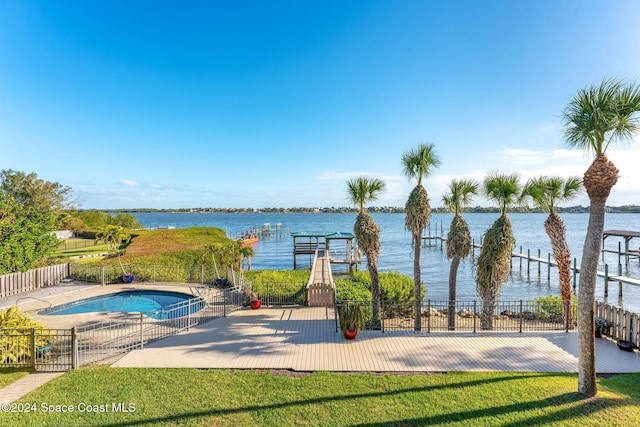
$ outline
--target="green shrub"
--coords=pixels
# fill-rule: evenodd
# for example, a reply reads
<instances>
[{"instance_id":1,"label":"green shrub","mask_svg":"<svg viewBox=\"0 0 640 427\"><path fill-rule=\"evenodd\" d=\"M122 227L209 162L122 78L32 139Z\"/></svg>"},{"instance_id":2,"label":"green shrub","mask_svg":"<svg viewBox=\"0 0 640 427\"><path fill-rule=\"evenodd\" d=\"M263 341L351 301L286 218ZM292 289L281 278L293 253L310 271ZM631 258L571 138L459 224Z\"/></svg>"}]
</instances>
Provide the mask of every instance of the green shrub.
<instances>
[{"instance_id":1,"label":"green shrub","mask_svg":"<svg viewBox=\"0 0 640 427\"><path fill-rule=\"evenodd\" d=\"M262 298L269 297L271 301L279 301L284 303L299 304L304 304L306 300L306 285L309 279L310 270L255 270L257 271L245 272L244 277L247 282L250 283L252 291Z\"/></svg>"},{"instance_id":2,"label":"green shrub","mask_svg":"<svg viewBox=\"0 0 640 427\"><path fill-rule=\"evenodd\" d=\"M562 296L555 296L551 294L545 297L538 297L534 299L535 303L535 311L538 318L547 319L553 316L564 316L564 310ZM572 315L575 320L577 317L577 298L572 298Z\"/></svg>"},{"instance_id":3,"label":"green shrub","mask_svg":"<svg viewBox=\"0 0 640 427\"><path fill-rule=\"evenodd\" d=\"M0 312L0 329L12 329L2 335L0 342L0 364L6 364L15 363L26 358L31 358L33 349L31 347L31 330L36 328L36 349L47 346L50 343L52 336L43 334L45 327L43 324L35 321L28 316L20 312L17 306L11 306L4 312Z\"/></svg>"},{"instance_id":4,"label":"green shrub","mask_svg":"<svg viewBox=\"0 0 640 427\"><path fill-rule=\"evenodd\" d=\"M310 274L310 270L256 270L244 273L245 280L246 279L257 285L270 284L305 284L308 282Z\"/></svg>"},{"instance_id":5,"label":"green shrub","mask_svg":"<svg viewBox=\"0 0 640 427\"><path fill-rule=\"evenodd\" d=\"M413 300L413 279L394 271L380 273L379 280L381 291L381 299L387 301L404 301ZM336 286L337 298L340 300L360 300L371 301L371 286L368 272L355 272L351 278L335 280ZM424 296L424 286L421 295L421 300Z\"/></svg>"},{"instance_id":6,"label":"green shrub","mask_svg":"<svg viewBox=\"0 0 640 427\"><path fill-rule=\"evenodd\" d=\"M413 300L413 279L398 272L391 271L380 273L379 280L381 291L381 297L382 301L409 301ZM338 301L347 301L345 300L371 302L371 289L369 276L368 272L355 272L351 278L336 280L336 293ZM399 315L412 315L413 311L413 304L405 304L398 306L385 306L383 309L383 315L387 317L391 317ZM370 306L366 311L368 322L370 315ZM424 296L424 287L421 294L421 300Z\"/></svg>"}]
</instances>

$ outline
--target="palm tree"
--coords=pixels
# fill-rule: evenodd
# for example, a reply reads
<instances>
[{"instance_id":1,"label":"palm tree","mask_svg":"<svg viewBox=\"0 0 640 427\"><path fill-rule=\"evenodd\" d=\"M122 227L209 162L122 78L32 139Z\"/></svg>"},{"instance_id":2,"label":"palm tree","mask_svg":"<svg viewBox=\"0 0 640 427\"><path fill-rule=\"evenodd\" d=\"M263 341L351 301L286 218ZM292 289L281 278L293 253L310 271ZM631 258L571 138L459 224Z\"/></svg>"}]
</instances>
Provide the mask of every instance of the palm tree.
<instances>
[{"instance_id":1,"label":"palm tree","mask_svg":"<svg viewBox=\"0 0 640 427\"><path fill-rule=\"evenodd\" d=\"M471 251L472 247L472 242L469 227L466 221L460 214L461 208L467 206L472 202L473 196L478 193L479 184L476 180L466 179L459 180L453 179L448 186L449 190L447 194L443 197L443 202L446 208L454 214L447 237L447 258L451 259L451 263L449 275L449 291L448 326L448 330L455 330L456 310L456 295L457 273L461 258L467 257Z\"/></svg>"},{"instance_id":2,"label":"palm tree","mask_svg":"<svg viewBox=\"0 0 640 427\"><path fill-rule=\"evenodd\" d=\"M433 167L437 167L441 163L435 152L433 144L420 144L417 149L406 152L402 157L403 173L407 178L416 180L417 184L411 192L405 206L405 229L412 233L412 245L414 252L414 330L421 330L421 259L422 237L423 230L428 226L431 211L427 191L422 185L422 179L430 175Z\"/></svg>"},{"instance_id":3,"label":"palm tree","mask_svg":"<svg viewBox=\"0 0 640 427\"><path fill-rule=\"evenodd\" d=\"M251 264L252 258L255 254L255 249L250 246L246 246L241 244L239 249L240 257L241 255L241 260L240 269L242 270L245 259L247 262L247 270L251 272Z\"/></svg>"},{"instance_id":4,"label":"palm tree","mask_svg":"<svg viewBox=\"0 0 640 427\"><path fill-rule=\"evenodd\" d=\"M122 270L124 276L128 275L120 259L120 247L122 243L129 242L132 236L124 227L113 225L107 225L96 233L96 241L106 243L108 252L112 252L116 254L118 262Z\"/></svg>"},{"instance_id":5,"label":"palm tree","mask_svg":"<svg viewBox=\"0 0 640 427\"><path fill-rule=\"evenodd\" d=\"M557 204L573 199L579 194L582 184L579 177L571 177L566 180L560 177L542 177L529 179L523 190L522 195L531 199L536 206L545 212L550 212L544 224L546 232L550 239L554 258L557 264L562 298L565 306L566 320L568 324L572 324L570 302L572 297L571 280L571 253L566 240L566 231L564 223L556 211Z\"/></svg>"},{"instance_id":6,"label":"palm tree","mask_svg":"<svg viewBox=\"0 0 640 427\"><path fill-rule=\"evenodd\" d=\"M640 122L636 114L640 109L640 86L635 83L626 84L617 79L609 78L602 81L599 86L593 86L579 90L563 111L563 116L565 127L564 136L569 147L581 149L593 154L595 158L583 176L583 184L590 200L589 219L582 256L579 283L578 308L579 365L578 391L592 397L597 394L595 361L594 327L595 295L598 262L601 246L605 212L608 195L618 179L618 170L605 154L606 150L610 144L630 139L640 127Z\"/></svg>"},{"instance_id":7,"label":"palm tree","mask_svg":"<svg viewBox=\"0 0 640 427\"><path fill-rule=\"evenodd\" d=\"M485 233L480 254L477 261L476 287L479 295L483 301L483 308L481 318L481 329L493 329L493 317L498 297L502 286L506 281L509 275L511 254L515 243L511 223L506 214L508 208L514 205L518 200L520 193L519 178L517 174L508 175L492 172L485 179L483 184L485 196L491 200L495 200L499 204L501 215Z\"/></svg>"},{"instance_id":8,"label":"palm tree","mask_svg":"<svg viewBox=\"0 0 640 427\"><path fill-rule=\"evenodd\" d=\"M381 301L380 300L381 296L379 284L377 263L380 249L379 228L371 216L365 210L365 203L376 200L380 192L384 190L385 184L380 178L369 178L361 176L347 180L347 189L348 195L352 203L360 209L354 227L354 233L358 246L365 253L367 260L367 267L370 275L372 300L372 307L374 327L380 326Z\"/></svg>"}]
</instances>

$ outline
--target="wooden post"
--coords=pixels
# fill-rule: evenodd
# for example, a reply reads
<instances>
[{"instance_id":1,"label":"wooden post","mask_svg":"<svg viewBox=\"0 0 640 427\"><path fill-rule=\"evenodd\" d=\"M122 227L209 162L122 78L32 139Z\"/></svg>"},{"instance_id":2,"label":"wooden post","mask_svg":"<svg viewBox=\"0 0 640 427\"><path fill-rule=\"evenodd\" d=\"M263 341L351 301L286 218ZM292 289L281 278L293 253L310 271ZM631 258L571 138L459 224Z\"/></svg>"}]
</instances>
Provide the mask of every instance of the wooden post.
<instances>
[{"instance_id":1,"label":"wooden post","mask_svg":"<svg viewBox=\"0 0 640 427\"><path fill-rule=\"evenodd\" d=\"M541 256L541 251L542 250L538 249L538 254L537 259L538 257L538 274L539 278L541 274L541 264L540 260Z\"/></svg>"},{"instance_id":2,"label":"wooden post","mask_svg":"<svg viewBox=\"0 0 640 427\"><path fill-rule=\"evenodd\" d=\"M575 291L577 284L577 258L574 257L573 264L573 287Z\"/></svg>"},{"instance_id":3,"label":"wooden post","mask_svg":"<svg viewBox=\"0 0 640 427\"><path fill-rule=\"evenodd\" d=\"M622 291L623 287L622 281L620 281L618 282L619 286L619 297L622 297L623 295ZM618 275L621 276L622 276L622 264L619 263L618 266Z\"/></svg>"},{"instance_id":4,"label":"wooden post","mask_svg":"<svg viewBox=\"0 0 640 427\"><path fill-rule=\"evenodd\" d=\"M551 255L552 254L548 253L547 262L547 279L550 280L551 262Z\"/></svg>"},{"instance_id":5,"label":"wooden post","mask_svg":"<svg viewBox=\"0 0 640 427\"><path fill-rule=\"evenodd\" d=\"M527 274L528 278L530 274L530 263L531 259L530 254L530 249L528 249L527 252Z\"/></svg>"},{"instance_id":6,"label":"wooden post","mask_svg":"<svg viewBox=\"0 0 640 427\"><path fill-rule=\"evenodd\" d=\"M522 269L522 258L520 255L519 259L520 267L520 272ZM523 253L522 250L522 245L520 245L520 249L519 253L521 254Z\"/></svg>"},{"instance_id":7,"label":"wooden post","mask_svg":"<svg viewBox=\"0 0 640 427\"><path fill-rule=\"evenodd\" d=\"M604 285L604 297L608 297L608 283L609 279L608 268L608 264L605 264L605 268Z\"/></svg>"}]
</instances>

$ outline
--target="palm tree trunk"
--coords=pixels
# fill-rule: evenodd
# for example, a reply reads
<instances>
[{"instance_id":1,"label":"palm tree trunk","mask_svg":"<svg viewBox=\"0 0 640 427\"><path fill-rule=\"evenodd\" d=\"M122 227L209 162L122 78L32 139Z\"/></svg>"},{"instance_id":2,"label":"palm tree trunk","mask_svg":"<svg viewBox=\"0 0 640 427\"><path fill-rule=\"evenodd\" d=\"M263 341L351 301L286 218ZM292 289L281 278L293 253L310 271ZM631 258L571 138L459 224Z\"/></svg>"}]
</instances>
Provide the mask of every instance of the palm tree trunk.
<instances>
[{"instance_id":1,"label":"palm tree trunk","mask_svg":"<svg viewBox=\"0 0 640 427\"><path fill-rule=\"evenodd\" d=\"M483 305L480 318L481 322L481 330L493 330L493 325L494 315L496 308L497 298L491 290L487 290L483 295L481 295Z\"/></svg>"},{"instance_id":2,"label":"palm tree trunk","mask_svg":"<svg viewBox=\"0 0 640 427\"><path fill-rule=\"evenodd\" d=\"M564 223L558 214L552 211L544 224L547 235L549 236L555 261L557 263L563 303L565 307L565 312L569 318L566 320L570 326L573 322L571 315L570 304L572 296L571 283L571 254L566 239L566 229Z\"/></svg>"},{"instance_id":3,"label":"palm tree trunk","mask_svg":"<svg viewBox=\"0 0 640 427\"><path fill-rule=\"evenodd\" d=\"M380 290L377 264L376 260L372 260L368 255L367 257L367 264L368 270L370 274L371 283L372 303L373 325L373 329L380 329L381 321L381 294Z\"/></svg>"},{"instance_id":4,"label":"palm tree trunk","mask_svg":"<svg viewBox=\"0 0 640 427\"><path fill-rule=\"evenodd\" d=\"M421 322L422 318L421 313L422 304L421 297L421 256L422 242L421 233L415 235L413 244L414 248L414 329L417 331L421 330Z\"/></svg>"},{"instance_id":5,"label":"palm tree trunk","mask_svg":"<svg viewBox=\"0 0 640 427\"><path fill-rule=\"evenodd\" d=\"M448 330L455 330L456 316L456 296L457 274L461 258L458 256L454 256L451 261L450 269L449 274L449 301L447 313L448 315Z\"/></svg>"},{"instance_id":6,"label":"palm tree trunk","mask_svg":"<svg viewBox=\"0 0 640 427\"><path fill-rule=\"evenodd\" d=\"M587 232L583 249L579 282L578 307L578 315L579 323L578 336L579 352L580 356L578 370L578 391L590 397L597 395L595 352L594 325L595 299L595 291L597 276L597 270L602 240L606 202L606 198L591 201L588 226Z\"/></svg>"}]
</instances>

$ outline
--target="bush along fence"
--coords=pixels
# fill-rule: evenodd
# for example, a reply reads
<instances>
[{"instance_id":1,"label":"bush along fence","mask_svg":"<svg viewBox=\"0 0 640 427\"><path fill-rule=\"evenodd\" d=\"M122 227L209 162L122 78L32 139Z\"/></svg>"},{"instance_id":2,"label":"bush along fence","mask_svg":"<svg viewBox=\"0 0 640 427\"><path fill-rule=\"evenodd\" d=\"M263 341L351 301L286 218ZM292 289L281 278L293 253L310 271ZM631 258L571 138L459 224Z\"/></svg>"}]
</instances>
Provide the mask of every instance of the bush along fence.
<instances>
[{"instance_id":1,"label":"bush along fence","mask_svg":"<svg viewBox=\"0 0 640 427\"><path fill-rule=\"evenodd\" d=\"M111 266L101 266L77 264L70 264L70 276L75 279L90 282L99 283L103 285L123 283L123 276L133 275L136 282L161 283L188 283L205 285L218 283L221 278L214 269L206 268L201 265L150 265L128 264L123 265L124 271L119 265Z\"/></svg>"},{"instance_id":2,"label":"bush along fence","mask_svg":"<svg viewBox=\"0 0 640 427\"><path fill-rule=\"evenodd\" d=\"M63 279L69 276L70 269L68 263L55 265L31 270L24 272L20 272L0 275L0 298L30 291L40 288L50 286L57 284Z\"/></svg>"},{"instance_id":3,"label":"bush along fence","mask_svg":"<svg viewBox=\"0 0 640 427\"><path fill-rule=\"evenodd\" d=\"M532 301L497 301L495 306L486 310L481 301L455 301L455 311L453 327L451 327L449 316L449 301L436 301L428 300L423 302L421 310L422 314L421 330L428 332L452 331L479 332L487 331L502 332L553 331L568 331L576 328L577 310L577 304L573 301L569 308L563 301L556 298L542 298ZM359 303L364 307L366 320L364 329L385 331L396 330L414 330L414 321L413 317L414 301L381 301L381 317L378 323L373 318L371 301L336 301L338 314L342 306L351 303ZM482 317L488 313L492 313L489 320L490 328L483 328ZM339 320L336 315L336 332L339 328Z\"/></svg>"},{"instance_id":4,"label":"bush along fence","mask_svg":"<svg viewBox=\"0 0 640 427\"><path fill-rule=\"evenodd\" d=\"M176 334L213 319L225 316L229 313L238 309L246 303L246 291L235 288L216 288L206 287L195 292L198 296L183 302L144 313L131 313L129 317L113 321L96 323L67 329L0 329L0 367L31 367L37 370L62 371L106 360L135 349L140 349L150 343Z\"/></svg>"}]
</instances>

